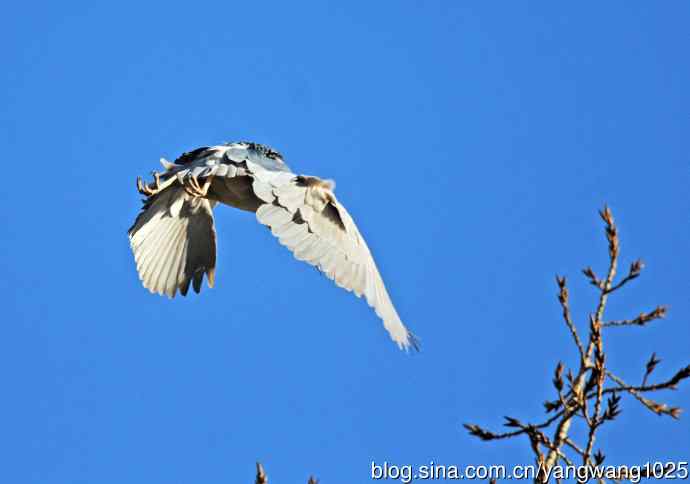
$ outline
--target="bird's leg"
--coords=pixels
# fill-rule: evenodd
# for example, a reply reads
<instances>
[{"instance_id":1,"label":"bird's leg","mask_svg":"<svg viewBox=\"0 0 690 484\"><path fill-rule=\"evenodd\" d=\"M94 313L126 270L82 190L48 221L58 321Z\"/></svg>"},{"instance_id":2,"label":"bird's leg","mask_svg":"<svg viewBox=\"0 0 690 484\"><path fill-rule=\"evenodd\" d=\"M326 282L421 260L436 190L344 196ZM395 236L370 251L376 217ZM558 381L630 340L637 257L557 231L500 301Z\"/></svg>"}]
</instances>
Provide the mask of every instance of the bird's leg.
<instances>
[{"instance_id":1,"label":"bird's leg","mask_svg":"<svg viewBox=\"0 0 690 484\"><path fill-rule=\"evenodd\" d=\"M185 190L189 195L202 198L206 196L213 180L213 176L208 176L204 181L203 185L200 185L197 177L189 174L185 178L184 176L183 185Z\"/></svg>"},{"instance_id":2,"label":"bird's leg","mask_svg":"<svg viewBox=\"0 0 690 484\"><path fill-rule=\"evenodd\" d=\"M156 194L161 190L160 179L160 174L157 172L152 172L154 179L153 186L143 183L141 178L137 176L137 188L140 194L144 195L148 197Z\"/></svg>"},{"instance_id":3,"label":"bird's leg","mask_svg":"<svg viewBox=\"0 0 690 484\"><path fill-rule=\"evenodd\" d=\"M155 171L151 173L154 178L154 187L153 189L156 193L161 190L160 181L160 173L159 173Z\"/></svg>"},{"instance_id":4,"label":"bird's leg","mask_svg":"<svg viewBox=\"0 0 690 484\"><path fill-rule=\"evenodd\" d=\"M202 197L206 197L213 180L213 176L211 175L212 176L208 176L204 182L204 183L200 188L200 193ZM195 179L195 182L198 186L198 180Z\"/></svg>"},{"instance_id":5,"label":"bird's leg","mask_svg":"<svg viewBox=\"0 0 690 484\"><path fill-rule=\"evenodd\" d=\"M200 196L202 191L202 187L199 184L198 179L195 175L190 175L188 179L188 184L190 185L190 189L193 195Z\"/></svg>"}]
</instances>

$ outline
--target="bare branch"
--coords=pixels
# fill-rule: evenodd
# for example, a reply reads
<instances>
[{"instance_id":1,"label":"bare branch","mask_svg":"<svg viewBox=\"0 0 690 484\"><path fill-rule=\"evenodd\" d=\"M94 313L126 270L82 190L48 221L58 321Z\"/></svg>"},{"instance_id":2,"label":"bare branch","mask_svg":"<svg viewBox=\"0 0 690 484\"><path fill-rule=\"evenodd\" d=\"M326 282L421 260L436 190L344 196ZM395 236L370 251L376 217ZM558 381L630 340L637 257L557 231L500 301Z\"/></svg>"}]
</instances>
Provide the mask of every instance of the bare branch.
<instances>
[{"instance_id":1,"label":"bare branch","mask_svg":"<svg viewBox=\"0 0 690 484\"><path fill-rule=\"evenodd\" d=\"M603 393L608 393L620 391L648 392L668 389L675 390L681 381L690 377L690 365L689 365L679 370L671 379L664 382L650 385L634 386L619 384L619 386L605 389Z\"/></svg>"},{"instance_id":2,"label":"bare branch","mask_svg":"<svg viewBox=\"0 0 690 484\"><path fill-rule=\"evenodd\" d=\"M667 313L667 306L659 306L649 313L642 313L637 317L630 320L612 321L601 324L604 327L627 326L643 326L654 320L664 318Z\"/></svg>"},{"instance_id":3,"label":"bare branch","mask_svg":"<svg viewBox=\"0 0 690 484\"><path fill-rule=\"evenodd\" d=\"M629 320L603 322L609 295L620 289L641 274L644 264L640 259L632 263L628 272L620 281L615 282L620 252L620 241L611 210L605 206L600 215L605 224L605 233L608 243L609 263L605 278L600 279L590 266L581 271L600 292L594 312L589 317L589 330L587 340L582 339L574 323L569 304L569 293L565 277L555 276L559 289L558 299L561 306L563 319L579 352L580 366L567 367L562 361L558 362L553 372L552 383L559 398L544 402L545 413L553 415L540 425L526 424L513 417L505 417L504 426L515 429L504 433L493 433L476 425L464 424L470 434L487 441L510 438L525 434L529 438L531 447L542 472L536 478L536 482L546 482L546 476L558 461L572 463L564 451L576 453L585 465L595 468L602 465L606 457L601 449L594 450L598 430L604 423L613 421L621 412L621 393L628 392L655 414L679 418L682 409L657 402L646 397L643 393L675 388L682 381L690 378L690 365L680 369L669 380L649 385L648 381L660 361L654 352L646 363L641 385L637 386L628 385L607 368L607 358L604 352L603 328L634 325L643 326L656 319L664 318L667 311L666 306L659 306L652 311ZM586 425L585 442L580 446L569 436L570 428L579 416ZM554 427L552 439L544 432L553 425ZM612 386L604 388L607 377L614 381ZM605 394L610 396L604 401Z\"/></svg>"},{"instance_id":4,"label":"bare branch","mask_svg":"<svg viewBox=\"0 0 690 484\"><path fill-rule=\"evenodd\" d=\"M624 381L607 370L607 375L622 387L620 388L623 389L632 395L651 411L659 415L668 415L676 419L680 417L681 409L677 407L670 407L665 404L661 404L652 400L642 396L639 392L632 387L626 384Z\"/></svg>"},{"instance_id":5,"label":"bare branch","mask_svg":"<svg viewBox=\"0 0 690 484\"><path fill-rule=\"evenodd\" d=\"M589 425L589 431L587 445L583 457L583 464L590 464L590 457L592 452L595 439L595 434L597 429L605 420L600 418L601 406L603 398L603 386L606 375L605 370L605 356L601 349L601 337L599 334L599 345L595 356L595 367L592 374L596 381L596 395L594 407L594 414ZM588 404L585 401L585 409ZM598 326L598 332L601 326Z\"/></svg>"},{"instance_id":6,"label":"bare branch","mask_svg":"<svg viewBox=\"0 0 690 484\"><path fill-rule=\"evenodd\" d=\"M462 424L468 430L470 434L486 441L491 440L498 440L518 436L527 432L522 428L516 431L504 433L496 433L488 431L474 424ZM538 429L547 428L565 413L562 411L557 413L543 423L536 425L529 424L529 426ZM523 425L508 425L511 421L510 417L504 417L508 421L505 426L518 426Z\"/></svg>"},{"instance_id":7,"label":"bare branch","mask_svg":"<svg viewBox=\"0 0 690 484\"><path fill-rule=\"evenodd\" d=\"M557 283L559 287L559 294L558 299L562 307L564 320L571 333L580 354L581 361L584 361L584 349L576 329L572 321L569 305L569 295L566 283L566 278L564 277L556 276Z\"/></svg>"},{"instance_id":8,"label":"bare branch","mask_svg":"<svg viewBox=\"0 0 690 484\"><path fill-rule=\"evenodd\" d=\"M654 384L637 386L625 385L620 385L613 387L605 388L602 393L606 394L624 391L634 391L639 393L663 390L675 390L681 381L690 377L690 365L678 371L673 377L666 381ZM544 405L550 408L560 408L560 402L556 401L552 402L545 402ZM589 399L593 397L595 393L589 393L586 398Z\"/></svg>"},{"instance_id":9,"label":"bare branch","mask_svg":"<svg viewBox=\"0 0 690 484\"><path fill-rule=\"evenodd\" d=\"M639 259L631 264L628 275L627 275L619 282L605 291L608 293L614 292L622 287L628 282L638 277L644 267L644 262Z\"/></svg>"},{"instance_id":10,"label":"bare branch","mask_svg":"<svg viewBox=\"0 0 690 484\"><path fill-rule=\"evenodd\" d=\"M569 446L572 449L577 453L582 456L584 456L584 451L574 442L568 437L564 440L565 445Z\"/></svg>"},{"instance_id":11,"label":"bare branch","mask_svg":"<svg viewBox=\"0 0 690 484\"><path fill-rule=\"evenodd\" d=\"M617 231L611 210L607 206L599 213L606 225L605 230L606 236L609 243L609 266L606 278L601 289L599 300L595 314L594 321L598 323L602 320L609 292L612 286L612 282L615 276L617 267L619 250L619 243ZM582 365L574 384L573 389L573 393L577 395L582 392L585 377L587 368L590 364L591 355L596 343L594 339L590 337L590 341L582 359ZM572 421L573 412L565 415L558 425L554 441L555 448L560 448L568 434ZM551 451L548 455L546 461L547 469L551 469L556 462L558 456L557 452Z\"/></svg>"}]
</instances>

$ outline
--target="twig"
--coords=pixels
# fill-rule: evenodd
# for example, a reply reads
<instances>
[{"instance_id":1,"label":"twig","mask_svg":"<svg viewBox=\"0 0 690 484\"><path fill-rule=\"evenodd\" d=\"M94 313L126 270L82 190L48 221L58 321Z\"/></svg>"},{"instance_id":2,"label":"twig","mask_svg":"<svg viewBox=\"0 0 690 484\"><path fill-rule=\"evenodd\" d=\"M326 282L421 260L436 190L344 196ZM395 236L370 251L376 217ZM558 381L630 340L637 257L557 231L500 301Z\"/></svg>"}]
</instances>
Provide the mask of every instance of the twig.
<instances>
[{"instance_id":1,"label":"twig","mask_svg":"<svg viewBox=\"0 0 690 484\"><path fill-rule=\"evenodd\" d=\"M601 349L601 342L596 352L594 375L596 376L596 396L594 408L594 414L591 422L589 426L589 431L587 445L583 457L583 464L586 465L590 463L590 458L593 448L597 428L602 424L604 420L600 418L601 410L601 406L603 398L603 386L606 375L605 370L605 356ZM601 335L599 334L599 341L601 341Z\"/></svg>"},{"instance_id":2,"label":"twig","mask_svg":"<svg viewBox=\"0 0 690 484\"><path fill-rule=\"evenodd\" d=\"M639 392L635 390L624 382L624 381L607 370L607 375L622 387L650 410L658 415L668 415L676 419L678 419L682 410L677 407L669 407L665 404L660 404L650 399L648 399L639 394Z\"/></svg>"},{"instance_id":3,"label":"twig","mask_svg":"<svg viewBox=\"0 0 690 484\"><path fill-rule=\"evenodd\" d=\"M622 287L628 282L638 277L644 267L643 261L638 259L634 262L631 265L628 275L623 278L620 282L605 291L608 293L614 292Z\"/></svg>"},{"instance_id":4,"label":"twig","mask_svg":"<svg viewBox=\"0 0 690 484\"><path fill-rule=\"evenodd\" d=\"M581 362L584 362L585 355L583 346L576 329L572 321L569 305L569 295L566 283L566 278L564 277L556 276L557 283L560 289L558 299L562 307L564 320L571 333L580 354Z\"/></svg>"},{"instance_id":5,"label":"twig","mask_svg":"<svg viewBox=\"0 0 690 484\"><path fill-rule=\"evenodd\" d=\"M577 453L582 456L584 456L584 451L575 443L568 437L566 437L564 441L564 444L568 446L574 450Z\"/></svg>"},{"instance_id":6,"label":"twig","mask_svg":"<svg viewBox=\"0 0 690 484\"><path fill-rule=\"evenodd\" d=\"M659 306L649 313L643 313L635 319L604 322L604 314L609 295L620 289L639 276L644 266L640 259L632 263L628 272L619 282L614 283L620 251L618 232L610 209L606 207L599 213L605 224L605 232L608 243L609 261L605 279L599 279L590 266L582 271L592 284L599 289L599 297L594 311L589 317L589 330L586 348L574 323L569 304L569 293L565 277L556 276L563 319L579 352L580 365L576 373L559 361L553 373L552 382L557 393L558 399L544 402L545 412L555 414L539 425L524 424L513 417L505 417L507 427L514 427L518 430L502 433L493 433L475 425L465 424L471 435L486 440L508 439L525 433L529 438L531 447L541 471L534 481L544 482L555 464L561 460L570 465L571 461L563 450L572 451L582 458L583 464L594 469L604 464L605 456L601 449L594 451L597 431L605 422L612 421L620 414L621 393L628 392L649 409L659 415L669 415L674 418L679 418L681 409L656 402L646 397L642 393L676 388L681 381L690 378L690 365L680 369L669 379L659 383L649 384L648 379L660 361L654 352L646 364L641 386L630 386L608 369L603 340L603 329L608 327L643 326L655 319L663 318L667 311L666 306ZM588 426L584 445L579 445L568 435L572 424L579 416ZM546 429L555 426L553 439L546 435ZM605 388L606 378L611 378L614 385ZM604 395L610 395L604 409Z\"/></svg>"},{"instance_id":7,"label":"twig","mask_svg":"<svg viewBox=\"0 0 690 484\"><path fill-rule=\"evenodd\" d=\"M599 323L602 319L609 292L612 286L612 282L616 274L619 245L617 231L610 208L606 207L599 213L606 225L605 231L609 245L609 266L605 280L600 295L594 319ZM576 379L573 389L575 394L581 393L587 367L590 364L591 354L596 344L591 338L587 348L584 354L583 363ZM572 414L566 414L563 419L558 425L554 442L555 446L559 449L567 436L572 422ZM547 469L551 469L556 462L558 454L552 450L548 455L546 461Z\"/></svg>"},{"instance_id":8,"label":"twig","mask_svg":"<svg viewBox=\"0 0 690 484\"><path fill-rule=\"evenodd\" d=\"M620 391L632 391L641 393L646 392L662 390L666 389L675 390L681 381L690 377L690 364L680 370L671 378L667 381L650 385L634 386L619 383L619 386L604 389L602 393L608 393ZM613 379L618 383L620 379L617 380Z\"/></svg>"},{"instance_id":9,"label":"twig","mask_svg":"<svg viewBox=\"0 0 690 484\"><path fill-rule=\"evenodd\" d=\"M509 417L505 417L508 421L507 426L520 427L520 430L498 434L493 432L488 431L474 424L462 424L468 430L470 434L486 441L491 440L499 440L514 437L526 433L526 430L522 427L527 427L522 424L512 424L512 419ZM564 414L564 411L560 411L544 422L537 425L528 425L536 429L546 428L549 426Z\"/></svg>"},{"instance_id":10,"label":"twig","mask_svg":"<svg viewBox=\"0 0 690 484\"><path fill-rule=\"evenodd\" d=\"M603 327L637 326L643 326L654 320L664 318L667 313L667 306L659 306L649 313L642 313L637 317L630 320L611 321L602 324Z\"/></svg>"}]
</instances>

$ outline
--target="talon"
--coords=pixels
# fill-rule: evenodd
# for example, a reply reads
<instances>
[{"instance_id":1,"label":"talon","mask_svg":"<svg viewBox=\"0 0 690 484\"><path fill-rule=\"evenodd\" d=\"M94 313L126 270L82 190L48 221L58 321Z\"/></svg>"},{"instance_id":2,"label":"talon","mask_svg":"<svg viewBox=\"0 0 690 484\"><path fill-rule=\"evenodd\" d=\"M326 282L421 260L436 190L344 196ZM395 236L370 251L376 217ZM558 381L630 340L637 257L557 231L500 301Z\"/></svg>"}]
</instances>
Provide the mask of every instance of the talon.
<instances>
[{"instance_id":1,"label":"talon","mask_svg":"<svg viewBox=\"0 0 690 484\"><path fill-rule=\"evenodd\" d=\"M211 185L214 177L213 175L209 176L208 176L202 188L203 196L206 196Z\"/></svg>"},{"instance_id":2,"label":"talon","mask_svg":"<svg viewBox=\"0 0 690 484\"><path fill-rule=\"evenodd\" d=\"M186 193L192 197L196 197L197 195L193 192L192 188L187 185L184 185L183 187Z\"/></svg>"},{"instance_id":3,"label":"talon","mask_svg":"<svg viewBox=\"0 0 690 484\"><path fill-rule=\"evenodd\" d=\"M198 178L195 175L188 174L184 177L184 181L182 183L185 190L190 196L197 197L201 198L206 196L212 182L213 177L211 176L207 177L203 184L203 186L199 184Z\"/></svg>"},{"instance_id":4,"label":"talon","mask_svg":"<svg viewBox=\"0 0 690 484\"><path fill-rule=\"evenodd\" d=\"M152 194L151 190L148 186L147 184L143 183L141 177L137 177L137 189L139 193L149 198Z\"/></svg>"},{"instance_id":5,"label":"talon","mask_svg":"<svg viewBox=\"0 0 690 484\"><path fill-rule=\"evenodd\" d=\"M178 180L182 185L187 194L193 197L197 196L195 192L194 188L192 184L192 178L191 174L187 173L183 178L178 172Z\"/></svg>"},{"instance_id":6,"label":"talon","mask_svg":"<svg viewBox=\"0 0 690 484\"><path fill-rule=\"evenodd\" d=\"M201 187L199 184L197 177L193 175L191 175L190 178L190 184L191 184L194 191L198 193L201 192Z\"/></svg>"},{"instance_id":7,"label":"talon","mask_svg":"<svg viewBox=\"0 0 690 484\"><path fill-rule=\"evenodd\" d=\"M136 180L137 188L138 192L146 197L150 197L154 195L160 191L160 175L157 173L153 173L154 179L154 185L152 188L150 185L146 184L142 181L141 177L137 177L137 182Z\"/></svg>"}]
</instances>

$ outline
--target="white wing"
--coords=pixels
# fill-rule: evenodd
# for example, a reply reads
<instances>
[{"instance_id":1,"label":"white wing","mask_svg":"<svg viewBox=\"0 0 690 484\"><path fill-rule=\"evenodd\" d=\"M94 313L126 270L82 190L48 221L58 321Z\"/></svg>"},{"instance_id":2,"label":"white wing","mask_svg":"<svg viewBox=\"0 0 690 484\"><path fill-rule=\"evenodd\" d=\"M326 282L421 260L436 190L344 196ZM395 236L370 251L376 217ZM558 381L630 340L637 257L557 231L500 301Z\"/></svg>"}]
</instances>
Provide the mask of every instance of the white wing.
<instances>
[{"instance_id":1,"label":"white wing","mask_svg":"<svg viewBox=\"0 0 690 484\"><path fill-rule=\"evenodd\" d=\"M207 199L190 197L181 186L172 186L145 200L142 211L129 231L130 245L134 254L138 272L143 285L153 293L174 297L178 289L185 296L191 282L195 291L199 293L204 274L206 274L209 286L213 287L216 258L216 239L212 209L212 203Z\"/></svg>"},{"instance_id":2,"label":"white wing","mask_svg":"<svg viewBox=\"0 0 690 484\"><path fill-rule=\"evenodd\" d=\"M161 178L160 192L147 200L144 209L130 231L130 238L141 280L153 292L174 296L177 287L185 295L191 279L197 292L205 272L212 287L215 267L215 233L211 211L214 203L205 198L193 198L181 187L187 177L195 177L201 182L211 179L208 197L212 200L255 212L259 222L269 227L274 235L299 259L316 267L339 286L364 298L382 320L392 339L403 349L418 348L417 339L403 324L393 305L368 247L348 212L335 197L333 183L315 177L299 176L292 173L277 152L253 143L235 143L226 145L202 148L183 154L174 165L163 161L166 171Z\"/></svg>"},{"instance_id":3,"label":"white wing","mask_svg":"<svg viewBox=\"0 0 690 484\"><path fill-rule=\"evenodd\" d=\"M400 348L407 349L411 346L418 349L418 343L415 337L404 325L394 307L369 249L347 210L339 203L334 194L332 182L324 181L314 177L298 176L279 186L272 186L269 178L261 181L261 173L256 173L254 183L255 193L267 203L260 206L256 213L259 222L270 227L273 235L299 259L316 267L339 286L354 293L358 297L364 296L369 304L383 321L385 328Z\"/></svg>"}]
</instances>

